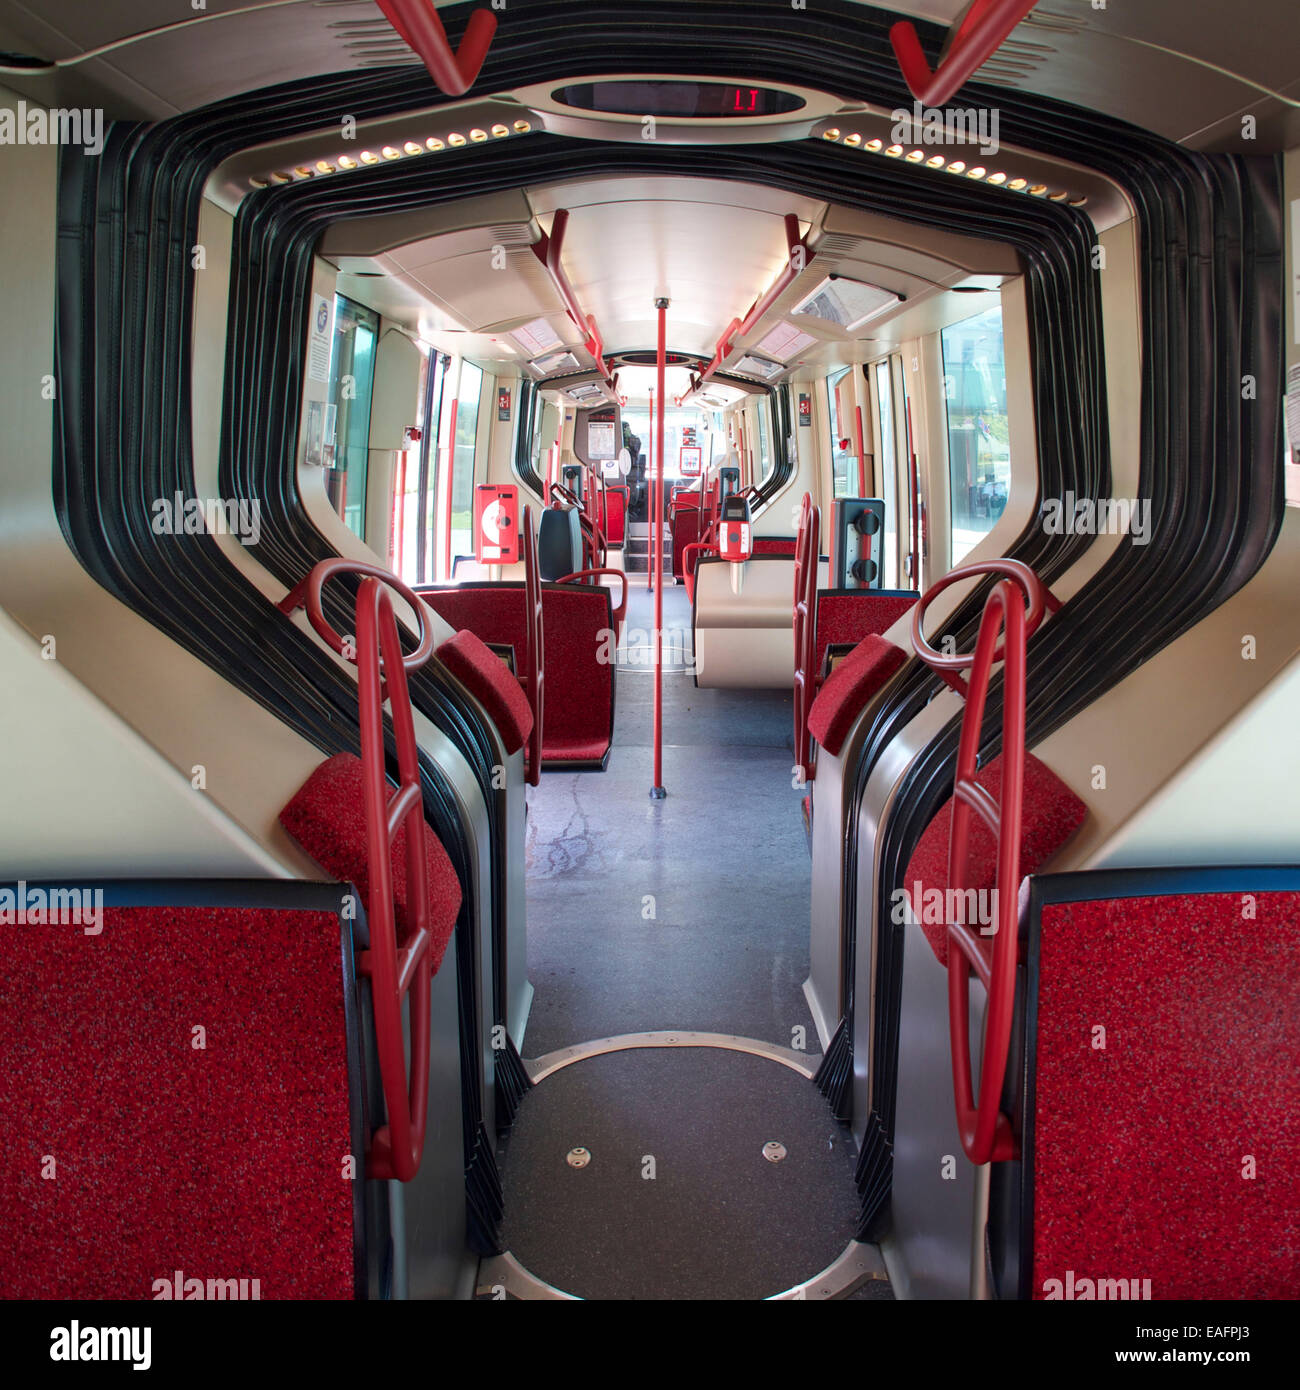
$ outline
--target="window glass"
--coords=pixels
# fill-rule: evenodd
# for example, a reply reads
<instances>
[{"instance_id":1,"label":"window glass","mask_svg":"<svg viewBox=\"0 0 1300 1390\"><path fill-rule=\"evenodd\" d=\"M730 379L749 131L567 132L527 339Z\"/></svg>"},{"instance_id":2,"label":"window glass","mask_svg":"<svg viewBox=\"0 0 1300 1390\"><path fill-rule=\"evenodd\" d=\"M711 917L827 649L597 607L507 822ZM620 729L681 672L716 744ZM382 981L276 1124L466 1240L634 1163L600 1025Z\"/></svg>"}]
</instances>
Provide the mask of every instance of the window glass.
<instances>
[{"instance_id":1,"label":"window glass","mask_svg":"<svg viewBox=\"0 0 1300 1390\"><path fill-rule=\"evenodd\" d=\"M462 363L456 410L452 470L451 503L451 554L453 558L474 553L472 522L475 450L483 372L469 362Z\"/></svg>"},{"instance_id":2,"label":"window glass","mask_svg":"<svg viewBox=\"0 0 1300 1390\"><path fill-rule=\"evenodd\" d=\"M885 504L885 525L883 549L883 584L888 587L896 587L898 583L898 535L900 522L897 507L897 421L894 409L891 363L886 360L875 364L874 371L879 421L879 458L882 486L882 498Z\"/></svg>"},{"instance_id":3,"label":"window glass","mask_svg":"<svg viewBox=\"0 0 1300 1390\"><path fill-rule=\"evenodd\" d=\"M371 406L379 325L379 314L343 296L336 296L329 387L329 402L324 431L327 492L336 511L354 534L364 539Z\"/></svg>"},{"instance_id":4,"label":"window glass","mask_svg":"<svg viewBox=\"0 0 1300 1390\"><path fill-rule=\"evenodd\" d=\"M856 473L851 456L841 446L841 441L849 438L845 422L840 421L837 406L836 387L847 376L850 369L846 368L830 376L827 381L833 469L833 497L853 496Z\"/></svg>"},{"instance_id":5,"label":"window glass","mask_svg":"<svg viewBox=\"0 0 1300 1390\"><path fill-rule=\"evenodd\" d=\"M951 565L958 565L993 527L1007 506L1010 475L1010 460L1001 308L995 308L943 330L941 334L947 411L951 518Z\"/></svg>"},{"instance_id":6,"label":"window glass","mask_svg":"<svg viewBox=\"0 0 1300 1390\"><path fill-rule=\"evenodd\" d=\"M771 445L772 428L770 418L771 402L770 397L758 399L756 406L758 443L757 454L751 474L751 482L755 485L761 485L770 475L774 467Z\"/></svg>"}]
</instances>

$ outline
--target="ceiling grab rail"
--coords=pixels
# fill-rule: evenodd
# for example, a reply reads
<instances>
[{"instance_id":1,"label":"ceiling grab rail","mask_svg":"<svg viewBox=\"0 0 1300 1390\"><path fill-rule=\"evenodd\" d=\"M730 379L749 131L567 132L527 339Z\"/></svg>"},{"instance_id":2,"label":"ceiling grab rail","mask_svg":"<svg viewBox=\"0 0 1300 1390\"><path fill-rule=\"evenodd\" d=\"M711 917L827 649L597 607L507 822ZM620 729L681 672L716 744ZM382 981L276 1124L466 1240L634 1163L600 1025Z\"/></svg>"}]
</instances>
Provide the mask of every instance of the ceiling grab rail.
<instances>
[{"instance_id":1,"label":"ceiling grab rail","mask_svg":"<svg viewBox=\"0 0 1300 1390\"><path fill-rule=\"evenodd\" d=\"M701 388L719 369L734 347L734 340L749 333L798 276L816 257L800 233L798 216L786 213L784 220L788 254L784 268L766 292L756 299L742 319L733 319L718 339L714 356L699 374L693 377L689 388L676 402L681 405Z\"/></svg>"},{"instance_id":2,"label":"ceiling grab rail","mask_svg":"<svg viewBox=\"0 0 1300 1390\"><path fill-rule=\"evenodd\" d=\"M899 21L891 27L889 37L903 77L916 101L923 107L942 107L982 65L989 60L1013 30L1036 5L1037 0L973 0L970 9L952 37L946 54L935 71L931 72L914 24L909 21Z\"/></svg>"},{"instance_id":3,"label":"ceiling grab rail","mask_svg":"<svg viewBox=\"0 0 1300 1390\"><path fill-rule=\"evenodd\" d=\"M544 232L531 249L548 273L573 323L584 336L583 347L591 355L607 389L617 398L617 382L604 358L604 344L593 316L584 311L561 263L561 255L570 215L568 210L562 208L555 211L549 236Z\"/></svg>"},{"instance_id":4,"label":"ceiling grab rail","mask_svg":"<svg viewBox=\"0 0 1300 1390\"><path fill-rule=\"evenodd\" d=\"M991 942L968 923L948 923L948 1000L951 1058L957 1126L965 1154L975 1164L1015 1159L1019 1152L1012 1125L1000 1108L1013 1024L1018 944L1021 834L1025 753L1026 644L1047 613L1061 606L1029 566L1006 559L973 563L953 570L923 595L913 611L912 642L917 655L967 696L954 775L947 884L959 901L968 901L971 812L978 814L996 840L995 930ZM938 593L962 579L985 573L1004 575L986 600L973 653L945 655L935 650L923 635L923 613ZM993 665L1003 661L1002 769L998 800L976 779L985 707ZM987 989L982 1055L977 1092L971 1077L969 1000L972 971ZM968 690L953 673L969 665L971 672Z\"/></svg>"},{"instance_id":5,"label":"ceiling grab rail","mask_svg":"<svg viewBox=\"0 0 1300 1390\"><path fill-rule=\"evenodd\" d=\"M424 63L433 81L445 95L455 97L467 92L479 75L496 31L498 18L490 9L478 9L471 14L459 50L453 51L432 0L375 0L378 6L399 36Z\"/></svg>"},{"instance_id":6,"label":"ceiling grab rail","mask_svg":"<svg viewBox=\"0 0 1300 1390\"><path fill-rule=\"evenodd\" d=\"M406 674L424 665L433 651L434 635L425 606L407 586L378 566L336 558L319 562L278 606L286 614L304 605L312 626L333 650L356 664L369 887L366 909L371 947L358 953L358 971L371 980L376 1044L387 1122L374 1132L365 1157L368 1178L409 1182L420 1168L427 1128L431 1030L431 937L423 806L417 744ZM329 577L345 572L363 575L357 594L355 642L344 642L322 614L322 589ZM404 945L398 946L392 860L393 840L405 828L406 904L411 927ZM404 655L387 585L396 590L412 608L420 629L417 648ZM390 705L398 762L398 791L389 798L384 741L383 707ZM409 992L409 1068L401 1015Z\"/></svg>"}]
</instances>

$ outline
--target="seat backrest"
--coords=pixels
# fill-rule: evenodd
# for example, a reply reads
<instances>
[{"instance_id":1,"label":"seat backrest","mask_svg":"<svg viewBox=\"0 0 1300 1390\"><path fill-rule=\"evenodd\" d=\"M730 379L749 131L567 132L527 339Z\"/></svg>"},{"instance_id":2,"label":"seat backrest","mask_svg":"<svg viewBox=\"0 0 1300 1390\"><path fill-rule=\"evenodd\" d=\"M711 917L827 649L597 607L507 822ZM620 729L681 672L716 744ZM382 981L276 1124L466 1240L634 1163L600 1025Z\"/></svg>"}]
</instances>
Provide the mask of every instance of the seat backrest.
<instances>
[{"instance_id":1,"label":"seat backrest","mask_svg":"<svg viewBox=\"0 0 1300 1390\"><path fill-rule=\"evenodd\" d=\"M1027 967L1026 1093L1023 1102L1022 1158L994 1188L989 1230L1003 1296L1043 1299L1151 1298L1156 1300L1293 1298L1300 1285L1300 1205L1295 1198L1300 1168L1300 961L1300 869L1277 867L1092 871L1033 879L1022 929Z\"/></svg>"},{"instance_id":2,"label":"seat backrest","mask_svg":"<svg viewBox=\"0 0 1300 1390\"><path fill-rule=\"evenodd\" d=\"M538 541L538 561L541 578L551 582L584 568L584 552L579 511L575 508L546 507L540 514Z\"/></svg>"},{"instance_id":3,"label":"seat backrest","mask_svg":"<svg viewBox=\"0 0 1300 1390\"><path fill-rule=\"evenodd\" d=\"M606 487L606 501L607 517L606 538L610 548L622 548L625 542L628 499L628 488L623 485Z\"/></svg>"},{"instance_id":4,"label":"seat backrest","mask_svg":"<svg viewBox=\"0 0 1300 1390\"><path fill-rule=\"evenodd\" d=\"M542 744L542 766L568 765L587 767L602 766L611 748L614 711L614 623L611 590L604 585L579 583L542 585L542 603L546 636L544 662L547 697L544 709Z\"/></svg>"},{"instance_id":5,"label":"seat backrest","mask_svg":"<svg viewBox=\"0 0 1300 1390\"><path fill-rule=\"evenodd\" d=\"M815 632L812 677L816 681L823 669L827 648L831 645L855 645L867 635L882 635L914 606L920 596L914 590L823 589L816 592Z\"/></svg>"},{"instance_id":6,"label":"seat backrest","mask_svg":"<svg viewBox=\"0 0 1300 1390\"><path fill-rule=\"evenodd\" d=\"M514 648L517 671L521 672L527 640L526 623L526 588L522 582L463 584L453 587L416 589L419 596L453 628L472 632L483 642L494 645L508 645Z\"/></svg>"},{"instance_id":7,"label":"seat backrest","mask_svg":"<svg viewBox=\"0 0 1300 1390\"><path fill-rule=\"evenodd\" d=\"M5 926L7 967L0 979L0 1105L20 1136L0 1149L0 1290L6 1298L147 1300L162 1297L348 1299L363 1293L364 1249L361 1073L347 885L192 881L39 886L48 908L60 901L64 917L32 919L32 884L0 887L0 901L11 907L18 891L27 897L26 924ZM98 921L67 907L99 892ZM349 1153L358 1158L355 1178L339 1167Z\"/></svg>"}]
</instances>

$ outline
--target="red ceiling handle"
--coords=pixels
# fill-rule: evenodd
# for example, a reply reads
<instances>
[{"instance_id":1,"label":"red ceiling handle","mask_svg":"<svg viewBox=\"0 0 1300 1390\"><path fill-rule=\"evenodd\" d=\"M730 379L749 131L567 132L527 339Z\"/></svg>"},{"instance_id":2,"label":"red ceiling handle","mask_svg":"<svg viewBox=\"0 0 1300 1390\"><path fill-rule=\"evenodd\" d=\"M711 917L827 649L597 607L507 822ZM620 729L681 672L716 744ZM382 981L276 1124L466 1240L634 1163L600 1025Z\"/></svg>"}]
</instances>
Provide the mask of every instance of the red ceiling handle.
<instances>
[{"instance_id":1,"label":"red ceiling handle","mask_svg":"<svg viewBox=\"0 0 1300 1390\"><path fill-rule=\"evenodd\" d=\"M999 574L1015 582L1023 593L1026 606L1024 617L1026 639L1034 634L1041 622L1045 612L1056 612L1062 605L1027 564L1010 559L998 559L966 563L950 571L927 590L914 607L911 630L912 645L917 655L940 674L959 693L967 695L966 685L955 673L971 666L974 658L971 654L944 654L935 649L924 636L923 625L925 614L933 600L951 585L978 574ZM996 662L1004 659L1003 648L998 644L991 659Z\"/></svg>"},{"instance_id":2,"label":"red ceiling handle","mask_svg":"<svg viewBox=\"0 0 1300 1390\"><path fill-rule=\"evenodd\" d=\"M533 528L531 507L523 508L522 525L525 574L525 636L524 671L518 674L533 713L533 725L527 745L527 782L536 787L540 781L544 703L544 639L543 612L536 536Z\"/></svg>"},{"instance_id":3,"label":"red ceiling handle","mask_svg":"<svg viewBox=\"0 0 1300 1390\"><path fill-rule=\"evenodd\" d=\"M461 96L470 88L479 75L497 28L497 17L488 9L478 9L470 17L459 50L453 52L432 0L375 0L379 7L398 34L424 63L436 85L448 96Z\"/></svg>"},{"instance_id":4,"label":"red ceiling handle","mask_svg":"<svg viewBox=\"0 0 1300 1390\"><path fill-rule=\"evenodd\" d=\"M1036 6L1037 0L975 0L953 39L947 55L935 71L931 72L914 25L908 21L900 21L890 28L890 40L902 74L915 99L925 107L943 106L975 72L988 60L1016 26Z\"/></svg>"},{"instance_id":5,"label":"red ceiling handle","mask_svg":"<svg viewBox=\"0 0 1300 1390\"><path fill-rule=\"evenodd\" d=\"M976 1165L1015 1158L1019 1152L1011 1124L1000 1108L1014 1014L1018 938L1019 870L1025 748L1025 674L1028 621L1020 588L1008 578L996 585L986 604L971 664L971 688L964 714L955 775L949 853L948 885L962 896L967 888L971 812L978 813L997 840L996 925L991 947L966 924L949 924L948 959L950 1044L957 1124L965 1154ZM978 752L990 676L1000 648L1005 647L1001 783L998 803L976 779ZM971 1077L969 999L971 971L978 975L987 990L983 1049L977 1098Z\"/></svg>"}]
</instances>

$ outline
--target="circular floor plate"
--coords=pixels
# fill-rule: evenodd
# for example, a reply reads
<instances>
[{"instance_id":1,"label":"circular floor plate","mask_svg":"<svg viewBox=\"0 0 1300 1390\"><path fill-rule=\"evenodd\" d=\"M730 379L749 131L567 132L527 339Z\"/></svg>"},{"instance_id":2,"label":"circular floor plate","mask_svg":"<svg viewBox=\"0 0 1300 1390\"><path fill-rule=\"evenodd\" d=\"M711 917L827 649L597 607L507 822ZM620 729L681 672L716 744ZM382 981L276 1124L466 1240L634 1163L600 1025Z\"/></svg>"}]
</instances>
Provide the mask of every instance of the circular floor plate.
<instances>
[{"instance_id":1,"label":"circular floor plate","mask_svg":"<svg viewBox=\"0 0 1300 1390\"><path fill-rule=\"evenodd\" d=\"M544 1283L585 1299L763 1299L807 1281L841 1257L853 1234L857 1208L851 1140L805 1075L768 1057L704 1046L668 1047L597 1053L553 1072L524 1099L505 1154L505 1244L519 1264ZM764 1146L774 1140L785 1147L786 1157L777 1164L764 1157ZM576 1147L590 1152L590 1162L577 1169L566 1158Z\"/></svg>"}]
</instances>

